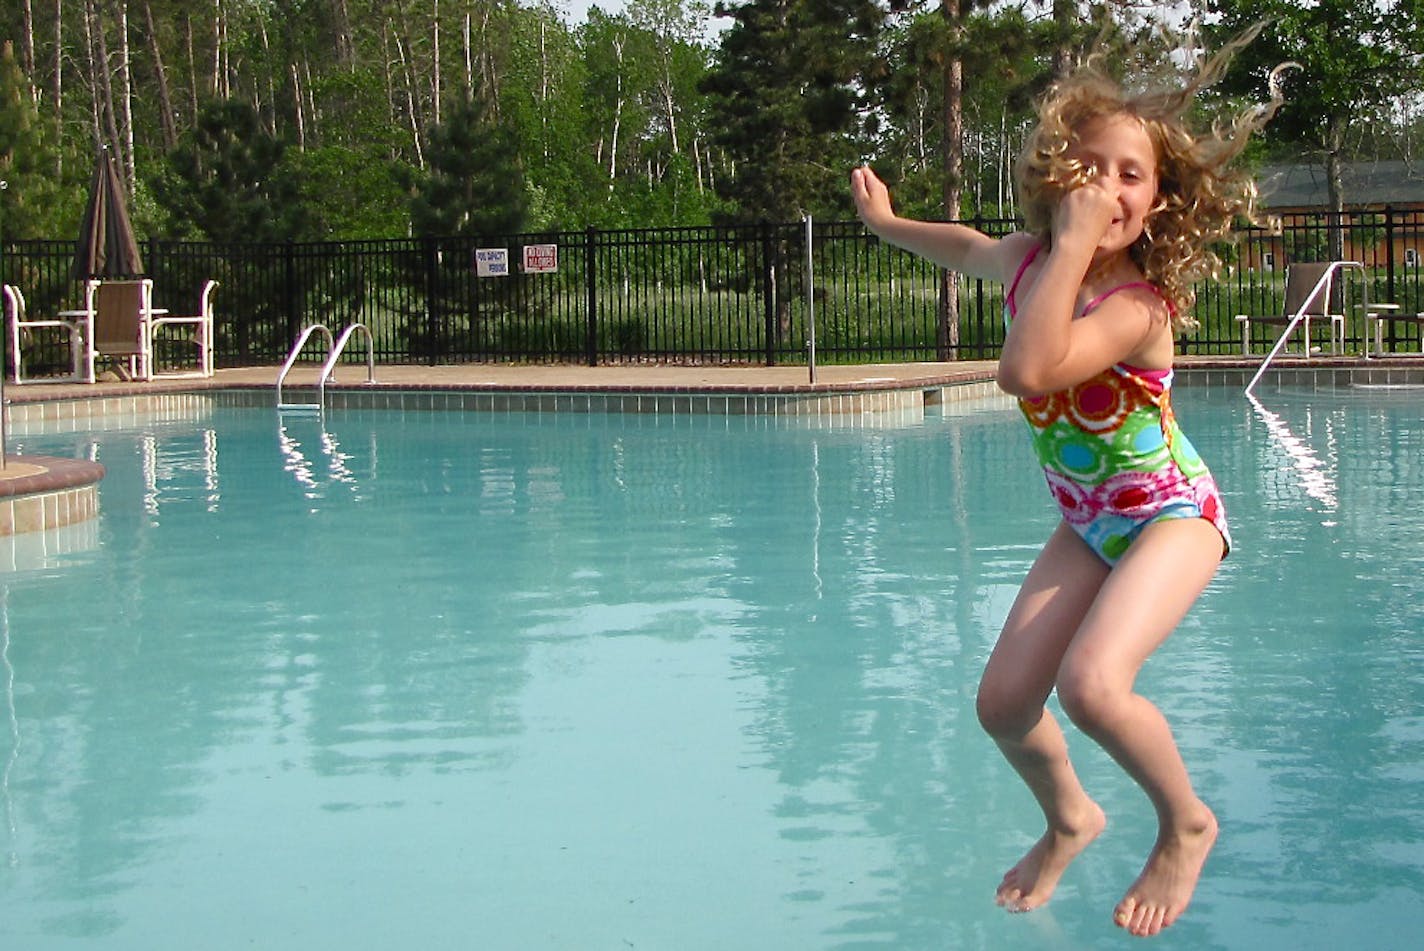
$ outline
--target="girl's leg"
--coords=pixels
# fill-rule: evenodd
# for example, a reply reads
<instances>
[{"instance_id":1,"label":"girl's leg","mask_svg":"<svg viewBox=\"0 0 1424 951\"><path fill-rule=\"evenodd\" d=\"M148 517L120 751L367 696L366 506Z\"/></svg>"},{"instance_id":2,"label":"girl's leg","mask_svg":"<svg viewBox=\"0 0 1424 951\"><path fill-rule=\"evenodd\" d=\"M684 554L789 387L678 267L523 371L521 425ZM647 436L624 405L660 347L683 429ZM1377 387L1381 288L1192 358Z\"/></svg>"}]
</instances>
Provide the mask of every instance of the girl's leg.
<instances>
[{"instance_id":1,"label":"girl's leg","mask_svg":"<svg viewBox=\"0 0 1424 951\"><path fill-rule=\"evenodd\" d=\"M1202 867L1216 837L1216 818L1196 795L1165 718L1152 703L1134 692L1135 677L1146 659L1168 637L1213 576L1221 558L1221 537L1214 527L1199 518L1153 523L1138 537L1108 577L1065 653L1057 681L1059 699L1071 719L1108 751L1148 795L1158 813L1159 835L1143 871L1115 910L1115 922L1136 935L1152 935L1173 923L1189 903Z\"/></svg>"},{"instance_id":2,"label":"girl's leg","mask_svg":"<svg viewBox=\"0 0 1424 951\"><path fill-rule=\"evenodd\" d=\"M1012 911L1026 911L1046 903L1068 863L1102 831L1106 820L1100 808L1086 795L1071 765L1062 732L1044 704L1055 683L1061 661L1108 573L1107 566L1066 525L1060 525L1046 544L1021 587L982 677L977 705L980 721L1033 793L1045 817L1046 831L1033 847L1004 876L997 890L996 902Z\"/></svg>"}]
</instances>

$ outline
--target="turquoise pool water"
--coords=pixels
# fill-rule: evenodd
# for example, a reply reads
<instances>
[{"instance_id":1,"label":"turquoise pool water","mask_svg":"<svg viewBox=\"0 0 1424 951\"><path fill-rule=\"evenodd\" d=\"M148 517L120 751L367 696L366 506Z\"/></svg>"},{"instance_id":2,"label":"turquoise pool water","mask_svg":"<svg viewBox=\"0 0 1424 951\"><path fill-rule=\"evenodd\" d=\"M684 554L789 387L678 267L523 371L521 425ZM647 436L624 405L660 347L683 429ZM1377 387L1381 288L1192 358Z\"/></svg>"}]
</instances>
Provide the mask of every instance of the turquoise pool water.
<instances>
[{"instance_id":1,"label":"turquoise pool water","mask_svg":"<svg viewBox=\"0 0 1424 951\"><path fill-rule=\"evenodd\" d=\"M1041 912L1009 917L992 904L995 883L1038 833L1036 809L974 721L974 685L1017 584L1053 521L1018 418L1005 411L830 428L757 419L340 413L279 428L272 410L218 409L204 420L101 433L12 437L12 451L94 455L108 467L97 524L45 540L21 569L0 577L0 947L7 949L861 949L1099 949L1121 940L1109 912L1138 869L1154 832L1147 801L1093 745L1071 736L1085 782L1110 814L1110 825ZM1235 392L1182 391L1178 413L1224 487L1238 546L1202 603L1142 674L1141 687L1167 710L1201 791L1221 817L1223 833L1190 913L1155 946L1196 950L1413 949L1424 926L1424 436L1418 390L1271 394L1256 408Z\"/></svg>"}]
</instances>

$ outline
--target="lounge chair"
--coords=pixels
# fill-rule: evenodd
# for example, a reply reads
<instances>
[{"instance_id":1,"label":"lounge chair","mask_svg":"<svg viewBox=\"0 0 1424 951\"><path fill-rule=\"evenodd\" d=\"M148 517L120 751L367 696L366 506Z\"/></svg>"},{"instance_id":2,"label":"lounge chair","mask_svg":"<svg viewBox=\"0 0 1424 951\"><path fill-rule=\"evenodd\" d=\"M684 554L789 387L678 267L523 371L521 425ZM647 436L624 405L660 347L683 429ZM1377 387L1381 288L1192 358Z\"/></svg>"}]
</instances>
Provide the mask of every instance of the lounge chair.
<instances>
[{"instance_id":1,"label":"lounge chair","mask_svg":"<svg viewBox=\"0 0 1424 951\"><path fill-rule=\"evenodd\" d=\"M92 280L87 282L85 308L90 332L88 338L91 342L87 355L88 381L94 382L94 363L97 355L126 360L130 379L151 380L151 356L150 335L153 316L151 279L138 280Z\"/></svg>"},{"instance_id":2,"label":"lounge chair","mask_svg":"<svg viewBox=\"0 0 1424 951\"><path fill-rule=\"evenodd\" d=\"M1305 355L1310 356L1312 344L1311 321L1328 321L1330 333L1330 353L1337 355L1343 353L1345 336L1345 315L1331 308L1334 279L1333 265L1329 262L1291 264L1288 268L1287 273L1283 313L1268 315L1237 314L1235 318L1242 326L1242 350L1244 355L1251 355L1251 325L1255 323L1283 326L1289 325L1297 316L1301 316Z\"/></svg>"}]
</instances>

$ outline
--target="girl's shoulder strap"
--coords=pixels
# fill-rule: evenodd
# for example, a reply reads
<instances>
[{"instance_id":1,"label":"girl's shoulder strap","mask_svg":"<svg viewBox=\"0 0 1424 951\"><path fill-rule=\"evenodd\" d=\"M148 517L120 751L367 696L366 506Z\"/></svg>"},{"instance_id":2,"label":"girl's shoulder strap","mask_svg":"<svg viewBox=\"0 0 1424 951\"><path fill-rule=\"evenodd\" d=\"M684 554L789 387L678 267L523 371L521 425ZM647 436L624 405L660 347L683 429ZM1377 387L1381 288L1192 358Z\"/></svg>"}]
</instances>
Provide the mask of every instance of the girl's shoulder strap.
<instances>
[{"instance_id":1,"label":"girl's shoulder strap","mask_svg":"<svg viewBox=\"0 0 1424 951\"><path fill-rule=\"evenodd\" d=\"M1124 283L1111 288L1088 301L1082 309L1081 313L1086 314L1092 311L1113 294L1129 289L1140 288L1148 290L1162 301L1167 307L1170 315L1175 318L1177 310L1171 300L1166 297L1156 285L1148 281L1143 280Z\"/></svg>"},{"instance_id":2,"label":"girl's shoulder strap","mask_svg":"<svg viewBox=\"0 0 1424 951\"><path fill-rule=\"evenodd\" d=\"M1025 255L1018 267L1006 292L1005 303L1011 315L1016 316L1015 292L1025 272L1036 258L1042 249L1042 244L1035 244Z\"/></svg>"}]
</instances>

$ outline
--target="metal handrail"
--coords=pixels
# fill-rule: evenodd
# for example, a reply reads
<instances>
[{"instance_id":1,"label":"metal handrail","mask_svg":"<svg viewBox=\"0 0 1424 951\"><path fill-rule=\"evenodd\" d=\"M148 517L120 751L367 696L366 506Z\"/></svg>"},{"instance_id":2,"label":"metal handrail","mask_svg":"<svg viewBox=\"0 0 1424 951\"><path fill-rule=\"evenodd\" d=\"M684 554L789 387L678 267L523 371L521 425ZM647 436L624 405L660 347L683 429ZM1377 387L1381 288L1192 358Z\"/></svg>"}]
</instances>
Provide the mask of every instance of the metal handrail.
<instances>
[{"instance_id":1,"label":"metal handrail","mask_svg":"<svg viewBox=\"0 0 1424 951\"><path fill-rule=\"evenodd\" d=\"M319 332L325 337L328 354L335 347L331 330L323 324L312 324L303 329L282 367L277 380L276 397L278 410L312 410L321 411L323 407L324 385L319 390L319 398L316 404L304 403L288 404L283 401L283 388L285 380L307 342L313 334Z\"/></svg>"},{"instance_id":2,"label":"metal handrail","mask_svg":"<svg viewBox=\"0 0 1424 951\"><path fill-rule=\"evenodd\" d=\"M374 384L374 341L372 333L367 326L361 323L354 323L344 329L332 348L324 365L319 380L319 396L324 406L324 390L325 384L332 374L339 358L350 338L358 331L364 332L367 343L367 384Z\"/></svg>"},{"instance_id":3,"label":"metal handrail","mask_svg":"<svg viewBox=\"0 0 1424 951\"><path fill-rule=\"evenodd\" d=\"M1289 336L1305 317L1308 309L1323 290L1330 285L1338 271L1354 268L1364 272L1363 264L1355 261L1332 261L1304 299L1302 305L1292 316L1275 344L1266 356L1245 389L1245 393L1248 397L1273 360L1283 348ZM1307 339L1306 348L1311 344Z\"/></svg>"},{"instance_id":4,"label":"metal handrail","mask_svg":"<svg viewBox=\"0 0 1424 951\"><path fill-rule=\"evenodd\" d=\"M334 341L331 330L323 324L313 324L303 330L282 368L277 381L277 409L285 410L324 412L326 383L332 378L336 364L350 339L358 331L364 333L367 344L367 384L374 384L374 341L372 333L365 324L355 323L345 328ZM310 337L319 331L324 337L327 345L327 355L320 370L317 385L318 397L316 403L286 403L283 399L283 387L285 379Z\"/></svg>"}]
</instances>

